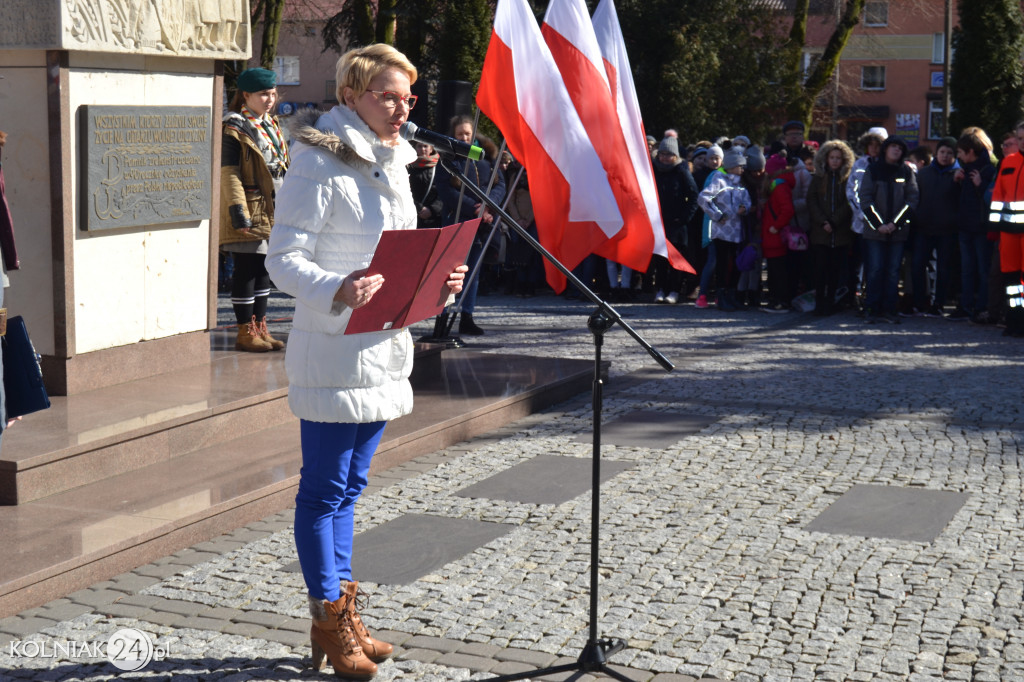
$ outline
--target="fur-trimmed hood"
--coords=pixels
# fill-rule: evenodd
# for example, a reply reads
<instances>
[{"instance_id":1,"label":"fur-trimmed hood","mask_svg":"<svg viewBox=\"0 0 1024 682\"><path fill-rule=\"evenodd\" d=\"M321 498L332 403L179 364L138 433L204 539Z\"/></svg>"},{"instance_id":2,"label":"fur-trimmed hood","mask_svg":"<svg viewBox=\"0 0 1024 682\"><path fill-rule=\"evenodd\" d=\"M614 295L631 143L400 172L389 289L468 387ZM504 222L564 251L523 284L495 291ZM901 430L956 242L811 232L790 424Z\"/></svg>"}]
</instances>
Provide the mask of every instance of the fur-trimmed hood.
<instances>
[{"instance_id":1,"label":"fur-trimmed hood","mask_svg":"<svg viewBox=\"0 0 1024 682\"><path fill-rule=\"evenodd\" d=\"M400 138L395 146L386 145L354 111L340 104L327 111L309 110L295 116L292 131L295 145L291 152L294 159L302 152L303 146L317 148L330 152L347 164L357 167L366 167L376 163L386 166L396 162L403 167L416 160L417 154L409 142Z\"/></svg>"},{"instance_id":2,"label":"fur-trimmed hood","mask_svg":"<svg viewBox=\"0 0 1024 682\"><path fill-rule=\"evenodd\" d=\"M846 143L840 140L830 140L823 143L815 155L813 163L814 167L814 174L824 177L827 172L827 159L830 152L837 149L842 153L843 161L838 171L838 176L841 182L846 180L851 173L855 158L853 151Z\"/></svg>"}]
</instances>

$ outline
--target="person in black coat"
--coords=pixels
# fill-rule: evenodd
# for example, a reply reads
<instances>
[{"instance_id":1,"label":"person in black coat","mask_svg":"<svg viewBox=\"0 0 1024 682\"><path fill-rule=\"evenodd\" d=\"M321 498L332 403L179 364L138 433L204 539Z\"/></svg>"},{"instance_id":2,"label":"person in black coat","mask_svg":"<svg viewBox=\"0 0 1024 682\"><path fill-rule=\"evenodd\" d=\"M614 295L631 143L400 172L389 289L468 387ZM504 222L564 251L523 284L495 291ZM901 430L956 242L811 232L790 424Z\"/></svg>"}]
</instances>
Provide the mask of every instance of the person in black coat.
<instances>
[{"instance_id":1,"label":"person in black coat","mask_svg":"<svg viewBox=\"0 0 1024 682\"><path fill-rule=\"evenodd\" d=\"M991 265L993 242L988 240L989 222L989 207L984 198L995 176L995 167L991 160L991 141L981 128L967 128L957 142L957 151L961 169L956 172L955 179L961 184L959 209L957 214L961 260L961 291L960 304L950 317L954 319L970 318L978 322L988 322L988 279Z\"/></svg>"},{"instance_id":2,"label":"person in black coat","mask_svg":"<svg viewBox=\"0 0 1024 682\"><path fill-rule=\"evenodd\" d=\"M417 228L437 228L443 226L444 205L439 195L437 185L439 156L430 144L415 141L414 146L418 155L417 160L408 166L410 177L410 185L417 211Z\"/></svg>"},{"instance_id":3,"label":"person in black coat","mask_svg":"<svg viewBox=\"0 0 1024 682\"><path fill-rule=\"evenodd\" d=\"M941 318L949 287L950 261L957 232L957 219L960 197L960 184L955 181L956 169L956 138L944 137L938 143L933 161L918 172L919 200L916 225L913 233L912 266L912 288L915 308L918 314ZM933 300L929 300L926 278L927 265L934 251L936 255L936 277Z\"/></svg>"},{"instance_id":4,"label":"person in black coat","mask_svg":"<svg viewBox=\"0 0 1024 682\"><path fill-rule=\"evenodd\" d=\"M468 189L463 191L461 180L449 174L444 168L439 166L436 179L439 195L444 205L444 224L465 221L478 217L482 218L481 226L470 252L468 261L471 271L483 252L483 244L491 229L494 217L489 209ZM500 170L495 172L491 183L493 161L485 158L477 161L458 160L459 166L472 183L486 191L490 185L489 197L500 206L505 194L505 180ZM477 276L470 281L463 290L460 300L461 312L459 327L459 335L484 335L484 330L477 325L473 318L480 275L479 271ZM474 142L473 119L467 116L457 116L451 120L450 133L454 138L467 143Z\"/></svg>"},{"instance_id":5,"label":"person in black coat","mask_svg":"<svg viewBox=\"0 0 1024 682\"><path fill-rule=\"evenodd\" d=\"M687 248L687 226L697 210L697 186L685 162L680 158L677 138L667 136L659 145L657 155L653 161L655 181L667 240L692 263L693 259ZM659 255L654 255L655 285L658 290L655 300L674 304L678 301L684 273L671 267L667 259Z\"/></svg>"}]
</instances>

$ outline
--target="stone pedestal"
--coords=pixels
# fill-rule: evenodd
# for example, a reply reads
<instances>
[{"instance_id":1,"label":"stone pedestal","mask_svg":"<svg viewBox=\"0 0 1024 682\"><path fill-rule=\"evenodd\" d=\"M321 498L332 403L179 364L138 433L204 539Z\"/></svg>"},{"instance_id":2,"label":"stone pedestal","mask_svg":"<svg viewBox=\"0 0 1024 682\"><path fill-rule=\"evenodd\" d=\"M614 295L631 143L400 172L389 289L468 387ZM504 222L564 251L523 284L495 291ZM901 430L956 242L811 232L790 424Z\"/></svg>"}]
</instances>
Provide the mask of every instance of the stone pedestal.
<instances>
[{"instance_id":1,"label":"stone pedestal","mask_svg":"<svg viewBox=\"0 0 1024 682\"><path fill-rule=\"evenodd\" d=\"M5 302L11 314L24 316L42 362L49 390L56 395L71 394L210 361L206 331L215 325L220 138L223 92L221 60L247 59L251 55L247 0L5 0L0 5L0 128L9 134L2 162L22 267L11 274Z\"/></svg>"}]
</instances>

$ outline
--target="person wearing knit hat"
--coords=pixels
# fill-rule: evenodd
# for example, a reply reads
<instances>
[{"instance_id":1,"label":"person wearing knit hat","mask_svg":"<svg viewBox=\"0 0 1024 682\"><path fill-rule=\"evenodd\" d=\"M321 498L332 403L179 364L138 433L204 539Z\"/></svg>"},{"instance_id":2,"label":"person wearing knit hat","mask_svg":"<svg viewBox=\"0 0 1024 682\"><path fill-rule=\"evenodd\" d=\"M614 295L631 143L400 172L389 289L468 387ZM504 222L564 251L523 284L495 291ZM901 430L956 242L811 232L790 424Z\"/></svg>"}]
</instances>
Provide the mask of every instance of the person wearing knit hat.
<instances>
[{"instance_id":1,"label":"person wearing knit hat","mask_svg":"<svg viewBox=\"0 0 1024 682\"><path fill-rule=\"evenodd\" d=\"M221 193L220 240L221 250L232 254L234 264L231 298L238 327L235 349L248 352L263 352L283 349L285 344L271 336L266 325L266 314L271 284L265 266L268 240L273 223L275 194L280 187L290 162L287 141L276 118L271 112L277 100L276 74L268 69L254 68L243 71L237 78L237 90L229 105L223 124L221 155Z\"/></svg>"},{"instance_id":2,"label":"person wearing knit hat","mask_svg":"<svg viewBox=\"0 0 1024 682\"><path fill-rule=\"evenodd\" d=\"M957 235L957 217L961 185L955 181L956 161L956 138L944 137L939 140L932 161L918 172L917 179L920 195L915 227L912 234L911 273L913 304L917 314L930 317L942 317L950 282L951 259ZM934 250L936 256L934 292L929 292L927 273L930 257Z\"/></svg>"},{"instance_id":3,"label":"person wearing knit hat","mask_svg":"<svg viewBox=\"0 0 1024 682\"><path fill-rule=\"evenodd\" d=\"M706 157L708 147L696 146L690 156L690 159L692 167L691 169L696 180L696 174L705 167Z\"/></svg>"},{"instance_id":4,"label":"person wearing knit hat","mask_svg":"<svg viewBox=\"0 0 1024 682\"><path fill-rule=\"evenodd\" d=\"M724 154L722 167L727 171L730 171L735 168L742 168L746 166L747 159L743 152L745 150L738 148L731 148Z\"/></svg>"},{"instance_id":5,"label":"person wearing knit hat","mask_svg":"<svg viewBox=\"0 0 1024 682\"><path fill-rule=\"evenodd\" d=\"M673 157L679 157L679 152L678 139L675 137L666 137L658 144L658 155L661 156L665 154L671 155Z\"/></svg>"},{"instance_id":6,"label":"person wearing knit hat","mask_svg":"<svg viewBox=\"0 0 1024 682\"><path fill-rule=\"evenodd\" d=\"M655 154L655 149L658 142L654 136L648 134L646 136L646 140L649 152L652 156L652 159Z\"/></svg>"},{"instance_id":7,"label":"person wearing knit hat","mask_svg":"<svg viewBox=\"0 0 1024 682\"><path fill-rule=\"evenodd\" d=\"M744 152L747 159L747 172L757 172L765 170L766 159L762 150L760 147L755 145L748 148Z\"/></svg>"},{"instance_id":8,"label":"person wearing knit hat","mask_svg":"<svg viewBox=\"0 0 1024 682\"><path fill-rule=\"evenodd\" d=\"M742 183L742 174L746 160L740 150L730 150L725 156L723 167L710 175L705 186L698 196L698 203L705 213L710 240L714 245L716 263L715 270L719 284L718 309L728 312L737 310L738 304L735 294L739 278L736 260L739 245L743 239L743 217L751 210L752 204L750 194Z\"/></svg>"},{"instance_id":9,"label":"person wearing knit hat","mask_svg":"<svg viewBox=\"0 0 1024 682\"><path fill-rule=\"evenodd\" d=\"M735 147L740 146L745 149L749 148L751 144L750 140L747 136L743 135L738 135L732 139L732 146Z\"/></svg>"},{"instance_id":10,"label":"person wearing knit hat","mask_svg":"<svg viewBox=\"0 0 1024 682\"><path fill-rule=\"evenodd\" d=\"M707 154L709 158L712 157L716 157L723 160L724 154L722 147L714 143L712 146L708 148Z\"/></svg>"},{"instance_id":11,"label":"person wearing knit hat","mask_svg":"<svg viewBox=\"0 0 1024 682\"><path fill-rule=\"evenodd\" d=\"M686 252L687 240L687 226L697 209L697 187L686 163L679 156L678 137L666 137L660 142L657 155L653 163L655 183L663 220L665 237L675 248L689 258L690 254ZM674 304L679 301L683 283L683 272L673 269L665 256L653 255L652 260L654 282L657 292L653 302ZM609 260L609 279L614 282L613 266Z\"/></svg>"}]
</instances>

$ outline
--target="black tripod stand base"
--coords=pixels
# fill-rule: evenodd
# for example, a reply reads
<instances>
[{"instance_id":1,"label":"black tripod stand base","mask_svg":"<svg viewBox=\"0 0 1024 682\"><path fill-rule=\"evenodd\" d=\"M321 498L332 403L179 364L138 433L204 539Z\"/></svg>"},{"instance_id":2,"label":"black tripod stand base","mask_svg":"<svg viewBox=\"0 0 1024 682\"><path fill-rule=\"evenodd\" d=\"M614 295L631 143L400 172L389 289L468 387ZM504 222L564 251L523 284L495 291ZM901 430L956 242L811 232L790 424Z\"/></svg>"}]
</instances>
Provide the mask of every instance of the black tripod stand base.
<instances>
[{"instance_id":1,"label":"black tripod stand base","mask_svg":"<svg viewBox=\"0 0 1024 682\"><path fill-rule=\"evenodd\" d=\"M634 682L632 679L610 668L607 663L607 658L626 647L625 641L618 639L600 639L586 644L577 662L532 671L489 678L483 682L511 682L515 680L531 679L564 672L576 671L582 673L600 673L622 682Z\"/></svg>"}]
</instances>

